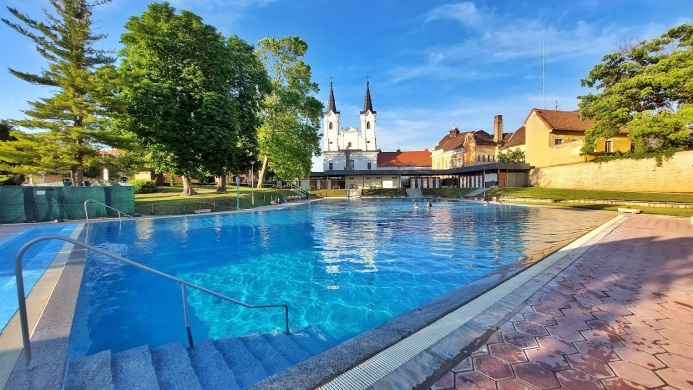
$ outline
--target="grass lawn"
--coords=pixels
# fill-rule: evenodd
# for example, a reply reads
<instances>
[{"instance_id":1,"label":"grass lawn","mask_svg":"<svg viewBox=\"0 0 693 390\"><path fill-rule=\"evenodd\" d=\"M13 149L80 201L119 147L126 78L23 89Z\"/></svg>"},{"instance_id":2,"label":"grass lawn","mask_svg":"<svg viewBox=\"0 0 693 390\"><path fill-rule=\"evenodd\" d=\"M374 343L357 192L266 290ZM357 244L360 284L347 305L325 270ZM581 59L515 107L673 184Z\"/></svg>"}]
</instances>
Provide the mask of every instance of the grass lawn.
<instances>
[{"instance_id":1,"label":"grass lawn","mask_svg":"<svg viewBox=\"0 0 693 390\"><path fill-rule=\"evenodd\" d=\"M495 188L486 192L487 197L500 197L504 195L510 197L527 198L554 199L556 203L549 203L553 206L618 211L618 207L624 207L624 205L609 205L576 203L569 200L591 199L608 200L661 202L678 203L693 203L693 194L668 193L631 192L617 191L583 190L524 187L522 188ZM693 208L672 208L637 206L643 213L685 217L693 216ZM534 203L529 199L524 203Z\"/></svg>"},{"instance_id":2,"label":"grass lawn","mask_svg":"<svg viewBox=\"0 0 693 390\"><path fill-rule=\"evenodd\" d=\"M514 187L512 188L494 188L486 192L486 196L495 196L499 197L504 194L510 197L549 198L558 201L568 200L589 199L639 201L672 202L693 203L693 194L673 193L628 192L620 191L584 190L525 187Z\"/></svg>"},{"instance_id":3,"label":"grass lawn","mask_svg":"<svg viewBox=\"0 0 693 390\"><path fill-rule=\"evenodd\" d=\"M237 210L237 204L236 185L228 186L226 193L216 193L216 186L209 186L195 185L194 188L198 195L181 197L182 187L159 187L160 192L148 194L135 194L135 212L144 215L168 215L191 214L198 208L208 208L212 211L224 211ZM252 205L251 188L240 186L239 191L239 209L246 209L270 204L271 200L297 194L291 190L271 188L254 189L254 206Z\"/></svg>"},{"instance_id":4,"label":"grass lawn","mask_svg":"<svg viewBox=\"0 0 693 390\"><path fill-rule=\"evenodd\" d=\"M554 206L616 211L625 205L610 205L575 203L569 200L590 199L634 201L670 202L693 203L693 194L628 192L561 189L553 189L526 187L524 188L501 188L489 189L486 193L487 197L500 197L504 195L509 197L553 199L557 202L548 204L533 202L529 199L520 203L549 205ZM225 211L236 210L236 189L235 185L227 186L227 193L216 193L216 187L196 185L197 196L181 197L182 187L160 187L161 192L150 194L136 194L135 199L135 212L144 215L169 215L192 214L198 208L208 208L212 211ZM251 203L251 189L247 187L239 187L239 209L246 209L270 204L271 200L297 194L291 190L270 188L254 189L254 207ZM687 217L693 216L693 209L652 207L637 206L643 213ZM454 188L450 189L423 189L423 195L457 198L464 196L470 190ZM311 194L322 197L346 197L346 189L316 190ZM370 196L404 196L403 190L373 190Z\"/></svg>"}]
</instances>

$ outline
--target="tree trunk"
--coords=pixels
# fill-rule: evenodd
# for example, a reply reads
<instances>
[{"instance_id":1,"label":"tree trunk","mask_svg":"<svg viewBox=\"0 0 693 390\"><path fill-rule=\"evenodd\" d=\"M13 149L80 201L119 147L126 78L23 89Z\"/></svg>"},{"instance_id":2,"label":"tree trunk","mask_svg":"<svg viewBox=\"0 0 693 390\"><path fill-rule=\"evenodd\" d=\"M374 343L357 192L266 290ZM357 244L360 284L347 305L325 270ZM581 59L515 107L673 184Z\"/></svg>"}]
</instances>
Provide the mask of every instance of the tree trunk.
<instances>
[{"instance_id":1,"label":"tree trunk","mask_svg":"<svg viewBox=\"0 0 693 390\"><path fill-rule=\"evenodd\" d=\"M83 178L83 173L82 169L78 168L77 169L75 173L75 176L73 184L75 186L83 186L84 176Z\"/></svg>"},{"instance_id":2,"label":"tree trunk","mask_svg":"<svg viewBox=\"0 0 693 390\"><path fill-rule=\"evenodd\" d=\"M227 190L227 175L217 176L217 187L216 192L226 192Z\"/></svg>"},{"instance_id":3,"label":"tree trunk","mask_svg":"<svg viewBox=\"0 0 693 390\"><path fill-rule=\"evenodd\" d=\"M256 188L262 188L262 183L264 183L264 177L266 172L268 160L268 156L264 156L263 161L262 167L258 175L258 181L256 185Z\"/></svg>"},{"instance_id":4,"label":"tree trunk","mask_svg":"<svg viewBox=\"0 0 693 390\"><path fill-rule=\"evenodd\" d=\"M196 195L196 193L193 188L192 185L192 178L186 176L182 176L183 190L183 192L179 195L182 196L189 196Z\"/></svg>"}]
</instances>

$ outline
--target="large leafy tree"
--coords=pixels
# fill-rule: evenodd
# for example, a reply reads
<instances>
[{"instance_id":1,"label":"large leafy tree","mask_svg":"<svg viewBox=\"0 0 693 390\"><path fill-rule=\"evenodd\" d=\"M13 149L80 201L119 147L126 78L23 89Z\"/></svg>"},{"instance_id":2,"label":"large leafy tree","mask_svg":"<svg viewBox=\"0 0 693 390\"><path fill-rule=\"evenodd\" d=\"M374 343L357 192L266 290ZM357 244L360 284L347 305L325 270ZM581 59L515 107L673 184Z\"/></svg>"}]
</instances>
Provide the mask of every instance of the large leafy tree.
<instances>
[{"instance_id":1,"label":"large leafy tree","mask_svg":"<svg viewBox=\"0 0 693 390\"><path fill-rule=\"evenodd\" d=\"M241 153L240 158L230 167L229 172L245 172L249 169L251 159L254 159L258 152L258 138L257 134L261 121L260 115L265 97L270 93L271 87L266 70L255 52L254 47L235 35L227 38L227 45L231 53L230 65L233 71L232 88L232 95L237 106L238 132L238 143ZM217 190L221 192L225 191L226 181L226 175L222 175L219 180Z\"/></svg>"},{"instance_id":2,"label":"large leafy tree","mask_svg":"<svg viewBox=\"0 0 693 390\"><path fill-rule=\"evenodd\" d=\"M257 187L262 185L267 168L271 168L277 177L287 180L304 177L310 173L312 157L320 154L319 142L320 118L324 105L313 95L319 91L317 84L311 81L311 67L304 62L307 45L301 38L295 37L271 38L262 39L258 44L258 51L260 59L267 69L273 89L271 94L265 99L263 123L258 132L259 142L259 152L263 162Z\"/></svg>"},{"instance_id":3,"label":"large leafy tree","mask_svg":"<svg viewBox=\"0 0 693 390\"><path fill-rule=\"evenodd\" d=\"M183 176L183 195L193 195L192 179L212 175L221 176L234 169L240 154L237 106L232 93L235 74L230 62L232 57L230 48L225 39L214 27L204 24L199 16L186 10L177 15L174 8L165 2L150 4L147 11L138 17L131 17L125 26L128 31L120 37L125 46L121 52L121 96L124 103L123 116L120 123L123 128L137 135L148 155L149 161L157 171Z\"/></svg>"},{"instance_id":4,"label":"large leafy tree","mask_svg":"<svg viewBox=\"0 0 693 390\"><path fill-rule=\"evenodd\" d=\"M693 25L684 24L668 31L659 38L624 47L617 52L604 56L601 64L596 65L582 82L583 86L598 89L599 93L579 96L582 116L595 120L595 125L586 131L585 144L581 152L588 153L594 151L597 139L614 137L622 129L628 129L628 136L637 151L647 151L685 146L690 142L691 131L689 127L693 120Z\"/></svg>"},{"instance_id":5,"label":"large leafy tree","mask_svg":"<svg viewBox=\"0 0 693 390\"><path fill-rule=\"evenodd\" d=\"M28 118L12 122L21 128L34 129L44 132L34 135L17 135L19 144L4 146L13 151L15 161L23 161L30 167L24 170L59 171L69 171L74 185L82 185L84 168L98 163L99 149L102 145L117 144L119 138L105 130L103 123L107 116L99 68L114 61L107 52L95 48L94 44L105 36L91 33L91 13L93 6L111 1L103 0L92 3L85 0L49 0L54 13L44 11L46 22L37 21L13 8L7 9L19 22L2 19L4 23L35 42L37 51L48 61L48 66L37 74L10 69L11 74L30 83L51 88L52 96L29 102L31 109L24 111ZM36 156L39 151L43 151L37 160Z\"/></svg>"}]
</instances>

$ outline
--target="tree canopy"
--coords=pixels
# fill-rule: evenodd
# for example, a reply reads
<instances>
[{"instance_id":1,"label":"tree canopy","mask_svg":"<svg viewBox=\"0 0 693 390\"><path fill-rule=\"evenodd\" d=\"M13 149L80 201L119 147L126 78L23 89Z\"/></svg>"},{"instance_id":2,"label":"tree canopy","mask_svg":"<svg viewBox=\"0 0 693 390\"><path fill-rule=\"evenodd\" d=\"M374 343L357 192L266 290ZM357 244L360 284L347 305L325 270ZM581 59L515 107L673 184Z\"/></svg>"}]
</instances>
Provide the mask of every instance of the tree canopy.
<instances>
[{"instance_id":1,"label":"tree canopy","mask_svg":"<svg viewBox=\"0 0 693 390\"><path fill-rule=\"evenodd\" d=\"M502 151L498 153L498 158L499 162L504 163L525 163L525 152L518 148L512 148L504 152Z\"/></svg>"},{"instance_id":2,"label":"tree canopy","mask_svg":"<svg viewBox=\"0 0 693 390\"><path fill-rule=\"evenodd\" d=\"M279 38L264 38L258 42L258 56L267 69L272 86L272 93L266 97L262 116L263 122L258 131L259 143L259 153L263 161L257 186L262 184L266 170L271 169L277 177L288 181L308 175L312 166L312 157L320 154L319 142L320 118L324 105L313 95L319 91L318 85L311 80L311 68L303 60L309 46L301 39L295 36Z\"/></svg>"},{"instance_id":3,"label":"tree canopy","mask_svg":"<svg viewBox=\"0 0 693 390\"><path fill-rule=\"evenodd\" d=\"M103 125L107 112L100 68L115 61L105 51L97 49L93 45L105 36L92 33L91 11L95 4L84 0L49 0L54 13L44 10L46 22L37 21L13 8L7 9L19 22L2 19L3 23L35 42L37 52L47 60L48 66L37 74L10 69L11 74L29 83L49 87L54 92L52 96L29 102L31 109L24 111L28 118L11 122L18 127L43 131L36 134L20 134L14 131L15 141L5 141L0 146L0 150L5 157L21 164L10 163L15 172L24 173L43 171L69 171L74 185L82 185L84 169L98 163L99 148L104 145L113 145L119 143L119 137L107 131ZM101 0L98 4L110 1Z\"/></svg>"},{"instance_id":4,"label":"tree canopy","mask_svg":"<svg viewBox=\"0 0 693 390\"><path fill-rule=\"evenodd\" d=\"M579 96L581 113L586 118L595 119L595 124L585 132L585 143L581 153L586 154L594 151L597 139L613 137L625 129L637 153L690 146L691 131L690 126L693 122L693 25L685 24L671 29L658 38L623 47L619 51L604 56L601 63L595 66L581 84L601 92Z\"/></svg>"},{"instance_id":5,"label":"tree canopy","mask_svg":"<svg viewBox=\"0 0 693 390\"><path fill-rule=\"evenodd\" d=\"M152 3L140 17L131 17L125 26L127 30L120 38L125 47L121 51L121 95L124 105L124 114L120 123L123 128L135 134L146 150L151 164L158 172L167 172L184 177L184 195L193 194L191 179L212 175L223 175L238 168L238 161L243 152L239 138L241 117L245 121L244 125L253 126L253 121L240 115L236 99L252 101L252 93L236 85L244 81L233 61L243 62L243 53L234 54L232 47L243 47L241 40L231 39L228 45L225 39L214 27L204 24L199 16L187 11L176 14L176 10L167 3ZM252 148L252 130L250 135L244 134L242 142Z\"/></svg>"}]
</instances>

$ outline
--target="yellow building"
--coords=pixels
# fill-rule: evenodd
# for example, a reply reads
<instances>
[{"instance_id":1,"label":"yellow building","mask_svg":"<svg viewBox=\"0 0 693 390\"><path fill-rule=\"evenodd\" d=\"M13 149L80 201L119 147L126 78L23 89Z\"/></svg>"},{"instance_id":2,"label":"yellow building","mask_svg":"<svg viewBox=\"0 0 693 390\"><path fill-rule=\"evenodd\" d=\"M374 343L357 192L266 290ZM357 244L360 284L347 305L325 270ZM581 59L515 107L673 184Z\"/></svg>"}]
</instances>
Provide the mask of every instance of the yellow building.
<instances>
[{"instance_id":1,"label":"yellow building","mask_svg":"<svg viewBox=\"0 0 693 390\"><path fill-rule=\"evenodd\" d=\"M584 156L579 153L584 144L585 131L595 123L591 120L581 120L579 111L566 111L538 109L534 108L530 113L524 123L525 135L525 161L535 167L554 166L586 162L597 156L621 151L626 152L630 150L631 144L624 132L613 138L598 140L595 152Z\"/></svg>"}]
</instances>

